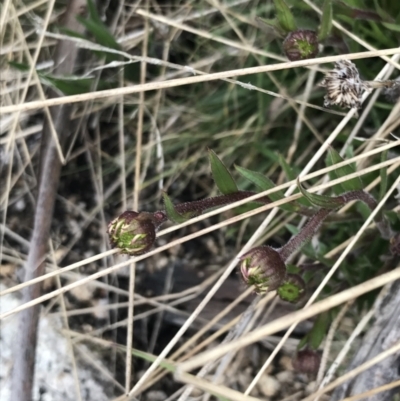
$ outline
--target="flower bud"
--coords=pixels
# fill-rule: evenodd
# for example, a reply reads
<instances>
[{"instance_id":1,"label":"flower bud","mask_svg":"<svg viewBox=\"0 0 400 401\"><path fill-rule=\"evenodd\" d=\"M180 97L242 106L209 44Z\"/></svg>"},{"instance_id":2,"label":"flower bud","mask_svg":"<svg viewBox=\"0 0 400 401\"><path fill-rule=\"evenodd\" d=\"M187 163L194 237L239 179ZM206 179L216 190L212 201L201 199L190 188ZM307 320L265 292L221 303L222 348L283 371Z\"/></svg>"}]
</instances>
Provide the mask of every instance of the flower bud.
<instances>
[{"instance_id":1,"label":"flower bud","mask_svg":"<svg viewBox=\"0 0 400 401\"><path fill-rule=\"evenodd\" d=\"M107 232L110 239L110 243L113 248L119 248L120 252L129 255L139 255L148 251L154 243L156 236L156 230L161 223L165 216L162 212L157 212L153 214L146 212L125 211L125 212L111 222L108 226Z\"/></svg>"},{"instance_id":2,"label":"flower bud","mask_svg":"<svg viewBox=\"0 0 400 401\"><path fill-rule=\"evenodd\" d=\"M306 59L315 58L319 51L319 47L318 38L316 32L309 30L301 30L301 29L289 33L285 39L283 43L283 48L286 55L290 61L294 61Z\"/></svg>"},{"instance_id":3,"label":"flower bud","mask_svg":"<svg viewBox=\"0 0 400 401\"><path fill-rule=\"evenodd\" d=\"M319 368L321 361L321 357L319 352L307 348L297 352L296 356L293 358L292 363L294 370L300 372L298 373L314 374L318 373Z\"/></svg>"},{"instance_id":4,"label":"flower bud","mask_svg":"<svg viewBox=\"0 0 400 401\"><path fill-rule=\"evenodd\" d=\"M261 246L252 249L241 257L241 273L246 285L255 287L255 292L260 295L278 288L282 283L286 274L286 267L284 262L279 253L269 246Z\"/></svg>"},{"instance_id":5,"label":"flower bud","mask_svg":"<svg viewBox=\"0 0 400 401\"><path fill-rule=\"evenodd\" d=\"M277 292L280 298L285 301L293 303L297 303L306 293L306 286L304 281L299 275L295 274L287 274L282 284L278 287Z\"/></svg>"}]
</instances>

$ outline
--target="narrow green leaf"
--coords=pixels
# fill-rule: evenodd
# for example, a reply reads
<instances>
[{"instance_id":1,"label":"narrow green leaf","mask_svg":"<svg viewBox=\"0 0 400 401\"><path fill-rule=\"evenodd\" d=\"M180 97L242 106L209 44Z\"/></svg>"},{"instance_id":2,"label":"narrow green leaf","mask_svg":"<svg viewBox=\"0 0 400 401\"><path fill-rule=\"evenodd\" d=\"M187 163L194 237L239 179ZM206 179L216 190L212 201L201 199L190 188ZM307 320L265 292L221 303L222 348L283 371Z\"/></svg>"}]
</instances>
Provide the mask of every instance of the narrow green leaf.
<instances>
[{"instance_id":1,"label":"narrow green leaf","mask_svg":"<svg viewBox=\"0 0 400 401\"><path fill-rule=\"evenodd\" d=\"M385 196L387 189L388 180L387 173L387 167L383 167L380 171L380 176L381 180L380 187L380 195L379 199L381 199ZM381 155L381 162L383 162L387 160L387 156L388 150L385 150Z\"/></svg>"},{"instance_id":2,"label":"narrow green leaf","mask_svg":"<svg viewBox=\"0 0 400 401\"><path fill-rule=\"evenodd\" d=\"M283 37L286 35L286 31L282 29L277 19L266 19L258 17L255 17L255 22L256 20L257 25L262 31L268 35L266 39L267 43L274 39L274 35L276 37ZM264 40L263 38L263 42L264 44Z\"/></svg>"},{"instance_id":3,"label":"narrow green leaf","mask_svg":"<svg viewBox=\"0 0 400 401\"><path fill-rule=\"evenodd\" d=\"M387 22L395 22L395 19L385 10L379 5L379 1L378 0L374 0L374 8L382 19L383 20ZM400 13L397 15L400 16Z\"/></svg>"},{"instance_id":4,"label":"narrow green leaf","mask_svg":"<svg viewBox=\"0 0 400 401\"><path fill-rule=\"evenodd\" d=\"M97 43L105 47L108 47L117 50L121 50L120 45L116 41L114 37L108 30L107 26L100 22L93 20L89 19L85 19L79 16L78 15L77 19L95 38ZM107 53L107 58L114 60L120 58L120 56L115 54Z\"/></svg>"},{"instance_id":5,"label":"narrow green leaf","mask_svg":"<svg viewBox=\"0 0 400 401\"><path fill-rule=\"evenodd\" d=\"M179 224L185 222L191 218L187 217L177 212L171 200L167 194L167 193L163 192L163 196L164 204L168 219L169 219L173 222Z\"/></svg>"},{"instance_id":6,"label":"narrow green leaf","mask_svg":"<svg viewBox=\"0 0 400 401\"><path fill-rule=\"evenodd\" d=\"M90 92L93 84L94 78L85 78L77 76L69 75L71 76L56 76L43 71L37 71L38 76L42 84L46 85L56 90L61 92L65 95L73 95ZM25 72L29 70L29 66L25 64L18 63L10 61L9 63L12 67ZM98 87L98 89L108 89L109 87L104 87L102 82Z\"/></svg>"},{"instance_id":7,"label":"narrow green leaf","mask_svg":"<svg viewBox=\"0 0 400 401\"><path fill-rule=\"evenodd\" d=\"M235 165L235 169L245 178L251 181L263 191L271 189L275 187L275 185L269 178L262 174L258 172L249 170L245 168ZM267 195L273 201L277 201L285 198L283 191L278 191ZM279 206L284 210L291 211L289 212L294 212L298 211L298 207L291 204L287 204Z\"/></svg>"},{"instance_id":8,"label":"narrow green leaf","mask_svg":"<svg viewBox=\"0 0 400 401\"><path fill-rule=\"evenodd\" d=\"M300 191L306 199L307 199L314 205L323 208L330 209L334 209L338 208L344 204L344 203L340 198L334 197L330 197L313 193L308 192L301 184L298 178L297 180L297 185Z\"/></svg>"},{"instance_id":9,"label":"narrow green leaf","mask_svg":"<svg viewBox=\"0 0 400 401\"><path fill-rule=\"evenodd\" d=\"M297 176L296 172L294 170L287 162L283 155L279 154L279 156L278 161L284 172L289 182L290 181L296 180ZM304 206L309 207L311 206L310 203L307 198L301 198L297 201Z\"/></svg>"},{"instance_id":10,"label":"narrow green leaf","mask_svg":"<svg viewBox=\"0 0 400 401\"><path fill-rule=\"evenodd\" d=\"M343 190L343 191L347 192L348 191L359 190L363 189L363 184L359 176L354 178L350 179L339 184ZM340 178L356 172L354 165L350 164L336 169L332 173L336 178ZM343 161L343 159L338 152L331 147L330 146L329 151L330 160L332 165L339 163Z\"/></svg>"},{"instance_id":11,"label":"narrow green leaf","mask_svg":"<svg viewBox=\"0 0 400 401\"><path fill-rule=\"evenodd\" d=\"M307 344L308 340L309 333L307 333L299 342L297 346L298 351L299 350L301 349Z\"/></svg>"},{"instance_id":12,"label":"narrow green leaf","mask_svg":"<svg viewBox=\"0 0 400 401\"><path fill-rule=\"evenodd\" d=\"M139 350L133 348L132 351L132 355L147 361L150 362L154 362L157 358L155 355ZM174 364L173 363L166 360L162 360L160 363L160 366L165 369L171 372L175 372L176 368Z\"/></svg>"},{"instance_id":13,"label":"narrow green leaf","mask_svg":"<svg viewBox=\"0 0 400 401\"><path fill-rule=\"evenodd\" d=\"M213 177L216 184L220 192L226 195L233 193L238 192L238 188L236 184L231 175L226 167L218 157L215 152L209 149L209 158Z\"/></svg>"},{"instance_id":14,"label":"narrow green leaf","mask_svg":"<svg viewBox=\"0 0 400 401\"><path fill-rule=\"evenodd\" d=\"M286 176L289 181L295 180L297 177L297 175L293 169L287 162L285 158L280 153L279 158L279 163L282 168L284 171Z\"/></svg>"},{"instance_id":15,"label":"narrow green leaf","mask_svg":"<svg viewBox=\"0 0 400 401\"><path fill-rule=\"evenodd\" d=\"M326 39L329 35L331 31L332 25L333 14L332 11L332 5L331 0L325 0L323 6L322 11L322 15L321 24L319 28L318 37L319 40L322 41Z\"/></svg>"},{"instance_id":16,"label":"narrow green leaf","mask_svg":"<svg viewBox=\"0 0 400 401\"><path fill-rule=\"evenodd\" d=\"M285 2L284 0L274 0L274 2L277 14L277 18L282 29L286 31L286 33L288 33L296 30L297 28L294 17L288 6Z\"/></svg>"},{"instance_id":17,"label":"narrow green leaf","mask_svg":"<svg viewBox=\"0 0 400 401\"><path fill-rule=\"evenodd\" d=\"M379 22L383 20L383 19L377 12L370 10L353 8L344 2L339 0L334 0L334 3L333 3L335 15L339 14L347 16L353 19L366 20L376 21Z\"/></svg>"},{"instance_id":18,"label":"narrow green leaf","mask_svg":"<svg viewBox=\"0 0 400 401\"><path fill-rule=\"evenodd\" d=\"M328 313L323 313L319 315L315 321L314 325L310 332L308 334L308 343L312 349L317 350L324 338L330 321L330 318Z\"/></svg>"},{"instance_id":19,"label":"narrow green leaf","mask_svg":"<svg viewBox=\"0 0 400 401\"><path fill-rule=\"evenodd\" d=\"M99 23L102 23L101 19L97 11L97 9L94 1L92 0L87 0L87 8L90 19Z\"/></svg>"},{"instance_id":20,"label":"narrow green leaf","mask_svg":"<svg viewBox=\"0 0 400 401\"><path fill-rule=\"evenodd\" d=\"M387 23L385 22L381 24L383 25L383 26L388 29L396 32L400 32L400 26L396 23Z\"/></svg>"},{"instance_id":21,"label":"narrow green leaf","mask_svg":"<svg viewBox=\"0 0 400 401\"><path fill-rule=\"evenodd\" d=\"M269 178L262 174L258 172L249 170L245 168L235 165L235 168L242 176L251 181L256 185L263 191L271 189L275 187L275 185ZM283 191L278 191L273 193L268 196L272 199L270 200L276 201L285 197Z\"/></svg>"}]
</instances>

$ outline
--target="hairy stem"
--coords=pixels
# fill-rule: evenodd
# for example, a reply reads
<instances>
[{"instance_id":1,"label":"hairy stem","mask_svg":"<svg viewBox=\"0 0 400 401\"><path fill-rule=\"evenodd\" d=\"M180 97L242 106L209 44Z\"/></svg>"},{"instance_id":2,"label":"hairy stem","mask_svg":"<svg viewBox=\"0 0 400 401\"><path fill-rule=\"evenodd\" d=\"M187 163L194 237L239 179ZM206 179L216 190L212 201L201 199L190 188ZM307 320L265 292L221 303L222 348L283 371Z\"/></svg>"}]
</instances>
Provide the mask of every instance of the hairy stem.
<instances>
[{"instance_id":1,"label":"hairy stem","mask_svg":"<svg viewBox=\"0 0 400 401\"><path fill-rule=\"evenodd\" d=\"M304 244L311 240L318 230L327 216L332 212L332 209L320 209L310 218L306 224L297 235L293 236L286 244L277 250L281 257L285 261L295 252L301 248Z\"/></svg>"},{"instance_id":2,"label":"hairy stem","mask_svg":"<svg viewBox=\"0 0 400 401\"><path fill-rule=\"evenodd\" d=\"M342 197L345 203L352 201L361 201L365 203L372 212L377 206L377 203L375 199L372 195L367 192L363 190L358 190L356 191L352 191L344 194L339 197ZM388 221L384 217L381 211L376 215L374 220L379 231L383 239L389 239L392 237L393 233L390 227Z\"/></svg>"},{"instance_id":3,"label":"hairy stem","mask_svg":"<svg viewBox=\"0 0 400 401\"><path fill-rule=\"evenodd\" d=\"M234 193L225 195L218 196L190 202L182 203L175 206L176 211L181 214L191 212L197 212L200 214L207 210L215 207L229 204L249 197L256 194L255 192L247 191L239 191ZM270 203L270 199L265 197L254 201L256 202L264 204Z\"/></svg>"},{"instance_id":4,"label":"hairy stem","mask_svg":"<svg viewBox=\"0 0 400 401\"><path fill-rule=\"evenodd\" d=\"M319 229L323 222L333 210L322 208L313 215L299 233L291 238L288 243L277 250L280 254L285 262L292 254L298 250L314 236ZM357 190L353 191L350 191L335 198L342 202L343 206L352 201L361 201L366 204L371 211L375 209L377 205L377 203L373 196L363 190ZM391 230L386 220L384 219L382 214L380 214L376 217L375 221L381 234L384 239L389 239L391 236Z\"/></svg>"}]
</instances>

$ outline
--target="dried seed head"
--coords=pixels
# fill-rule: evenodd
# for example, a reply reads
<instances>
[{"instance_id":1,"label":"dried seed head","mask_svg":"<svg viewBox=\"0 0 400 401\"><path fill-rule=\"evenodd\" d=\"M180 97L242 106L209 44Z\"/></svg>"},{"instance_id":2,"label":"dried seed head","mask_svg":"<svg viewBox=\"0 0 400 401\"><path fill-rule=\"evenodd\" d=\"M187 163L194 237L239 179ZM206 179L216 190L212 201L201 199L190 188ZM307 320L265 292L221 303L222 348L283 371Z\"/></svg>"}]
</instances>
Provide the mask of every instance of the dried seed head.
<instances>
[{"instance_id":1,"label":"dried seed head","mask_svg":"<svg viewBox=\"0 0 400 401\"><path fill-rule=\"evenodd\" d=\"M306 285L303 279L299 275L295 274L287 274L283 282L277 290L278 295L282 300L293 303L296 303L303 298L306 293L305 288L306 290Z\"/></svg>"},{"instance_id":2,"label":"dried seed head","mask_svg":"<svg viewBox=\"0 0 400 401\"><path fill-rule=\"evenodd\" d=\"M277 289L282 283L286 274L286 266L279 253L269 246L261 246L252 249L241 257L241 273L246 285L255 287L255 292L260 295L264 294L269 291Z\"/></svg>"},{"instance_id":3,"label":"dried seed head","mask_svg":"<svg viewBox=\"0 0 400 401\"><path fill-rule=\"evenodd\" d=\"M297 352L296 356L293 358L292 363L294 370L295 370L301 373L314 374L318 373L319 368L321 361L321 357L319 352L307 348Z\"/></svg>"},{"instance_id":4,"label":"dried seed head","mask_svg":"<svg viewBox=\"0 0 400 401\"><path fill-rule=\"evenodd\" d=\"M290 61L294 61L306 59L315 58L319 51L319 47L318 38L316 32L309 30L296 30L288 34L283 43L283 48L286 55Z\"/></svg>"},{"instance_id":5,"label":"dried seed head","mask_svg":"<svg viewBox=\"0 0 400 401\"><path fill-rule=\"evenodd\" d=\"M359 73L354 63L348 60L341 60L335 63L335 68L331 71L327 73L324 79L320 84L321 87L325 87L327 92L324 98L324 106L328 107L332 105L337 105L346 108L361 108L362 95L365 90L371 91L370 85L366 82L361 80Z\"/></svg>"},{"instance_id":6,"label":"dried seed head","mask_svg":"<svg viewBox=\"0 0 400 401\"><path fill-rule=\"evenodd\" d=\"M121 253L132 255L139 255L149 251L155 241L156 235L156 230L165 216L162 212L157 212L153 214L146 212L125 211L125 212L111 222L108 226L107 232L110 239L110 243L113 248L119 248Z\"/></svg>"}]
</instances>

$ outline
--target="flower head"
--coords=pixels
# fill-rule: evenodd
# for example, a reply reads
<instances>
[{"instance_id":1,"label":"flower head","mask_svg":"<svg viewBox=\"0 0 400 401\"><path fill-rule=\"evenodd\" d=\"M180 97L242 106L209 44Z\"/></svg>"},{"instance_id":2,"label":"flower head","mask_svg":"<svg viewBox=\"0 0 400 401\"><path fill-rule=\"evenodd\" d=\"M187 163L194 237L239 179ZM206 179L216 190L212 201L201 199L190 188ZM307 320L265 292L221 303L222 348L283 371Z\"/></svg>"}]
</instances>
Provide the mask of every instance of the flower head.
<instances>
[{"instance_id":1,"label":"flower head","mask_svg":"<svg viewBox=\"0 0 400 401\"><path fill-rule=\"evenodd\" d=\"M319 47L318 38L316 32L311 30L299 29L300 30L293 31L288 34L283 43L283 48L286 55L290 61L294 61L306 59L315 58L319 51Z\"/></svg>"},{"instance_id":2,"label":"flower head","mask_svg":"<svg viewBox=\"0 0 400 401\"><path fill-rule=\"evenodd\" d=\"M148 251L154 243L156 235L156 230L166 216L161 212L152 213L144 212L126 211L111 222L108 226L107 232L110 239L111 246L119 249L121 253L132 255L139 255Z\"/></svg>"},{"instance_id":3,"label":"flower head","mask_svg":"<svg viewBox=\"0 0 400 401\"><path fill-rule=\"evenodd\" d=\"M288 302L295 303L302 299L305 294L306 294L305 290L306 286L304 281L299 275L295 274L287 274L282 284L278 287L277 292L281 299Z\"/></svg>"},{"instance_id":4,"label":"flower head","mask_svg":"<svg viewBox=\"0 0 400 401\"><path fill-rule=\"evenodd\" d=\"M321 357L320 353L311 349L307 348L297 352L296 356L293 358L292 363L294 370L295 370L301 373L314 374L318 372L321 361Z\"/></svg>"},{"instance_id":5,"label":"flower head","mask_svg":"<svg viewBox=\"0 0 400 401\"><path fill-rule=\"evenodd\" d=\"M324 106L328 107L332 105L337 105L341 107L354 108L358 109L361 108L362 96L363 92L367 90L370 92L371 88L369 84L361 79L355 64L348 60L342 60L335 62L335 68L331 71L327 73L324 79L320 84L321 87L325 87L327 92L324 98Z\"/></svg>"},{"instance_id":6,"label":"flower head","mask_svg":"<svg viewBox=\"0 0 400 401\"><path fill-rule=\"evenodd\" d=\"M269 246L261 246L252 249L241 257L241 265L240 267L242 276L245 282L249 286L254 286L256 294L264 294L269 291L275 290L281 285L286 274L286 266L279 253Z\"/></svg>"}]
</instances>

